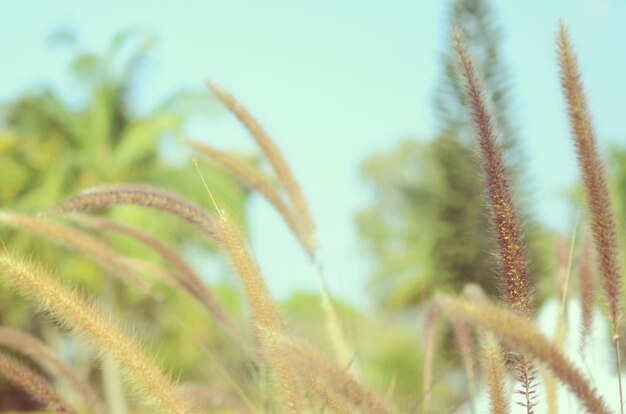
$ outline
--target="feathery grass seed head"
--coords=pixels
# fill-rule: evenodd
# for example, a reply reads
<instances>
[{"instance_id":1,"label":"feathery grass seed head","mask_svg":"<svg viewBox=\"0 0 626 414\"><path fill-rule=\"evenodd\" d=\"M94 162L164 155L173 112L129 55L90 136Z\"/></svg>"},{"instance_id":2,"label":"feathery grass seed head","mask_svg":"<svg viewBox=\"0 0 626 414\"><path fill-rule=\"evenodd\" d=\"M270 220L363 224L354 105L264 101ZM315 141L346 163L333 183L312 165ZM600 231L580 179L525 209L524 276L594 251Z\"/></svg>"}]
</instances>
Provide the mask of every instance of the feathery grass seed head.
<instances>
[{"instance_id":1,"label":"feathery grass seed head","mask_svg":"<svg viewBox=\"0 0 626 414\"><path fill-rule=\"evenodd\" d=\"M585 376L554 344L538 331L528 319L522 315L490 304L480 304L445 296L441 296L437 299L441 307L447 312L456 315L481 329L488 330L515 349L523 354L527 354L546 365L570 390L581 402L588 412L603 414L607 414L611 412L604 401L597 393L596 389L590 384Z\"/></svg>"},{"instance_id":2,"label":"feathery grass seed head","mask_svg":"<svg viewBox=\"0 0 626 414\"><path fill-rule=\"evenodd\" d=\"M560 72L561 87L566 101L571 133L575 146L582 177L590 219L602 284L607 301L614 335L618 336L621 313L621 273L619 269L616 230L604 170L596 146L597 141L580 74L576 57L565 25L561 21L557 36L557 49Z\"/></svg>"},{"instance_id":3,"label":"feathery grass seed head","mask_svg":"<svg viewBox=\"0 0 626 414\"><path fill-rule=\"evenodd\" d=\"M62 284L42 269L3 251L0 255L0 273L2 280L21 294L38 302L43 310L51 315L68 328L77 333L83 334L101 350L110 354L125 372L127 380L142 396L145 403L161 414L184 414L192 412L178 396L174 386L157 365L148 357L137 343L122 333L120 329L107 320L80 296Z\"/></svg>"},{"instance_id":4,"label":"feathery grass seed head","mask_svg":"<svg viewBox=\"0 0 626 414\"><path fill-rule=\"evenodd\" d=\"M72 212L99 210L108 208L117 205L137 205L172 214L190 223L212 238L214 237L214 221L213 216L197 205L174 194L165 190L145 185L110 185L91 188L80 194L64 201L52 208L39 213L43 216L66 214Z\"/></svg>"},{"instance_id":5,"label":"feathery grass seed head","mask_svg":"<svg viewBox=\"0 0 626 414\"><path fill-rule=\"evenodd\" d=\"M454 48L457 56L459 73L463 77L471 119L477 136L482 162L481 162L487 188L486 194L490 208L492 224L496 234L501 265L501 274L506 300L510 307L515 311L527 314L531 314L531 305L529 280L527 266L527 256L517 210L512 198L508 172L503 159L502 150L498 140L493 118L484 95L479 77L464 41L459 33L455 31L454 38Z\"/></svg>"}]
</instances>

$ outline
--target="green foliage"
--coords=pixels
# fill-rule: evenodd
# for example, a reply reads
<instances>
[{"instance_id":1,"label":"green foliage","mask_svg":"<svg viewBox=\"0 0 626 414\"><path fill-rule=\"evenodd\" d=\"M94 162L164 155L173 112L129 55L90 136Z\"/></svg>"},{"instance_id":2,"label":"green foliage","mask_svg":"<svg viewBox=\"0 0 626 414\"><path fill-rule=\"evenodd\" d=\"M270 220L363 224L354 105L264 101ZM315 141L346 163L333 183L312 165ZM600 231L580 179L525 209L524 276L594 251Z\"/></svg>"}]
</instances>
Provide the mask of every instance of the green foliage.
<instances>
[{"instance_id":1,"label":"green foliage","mask_svg":"<svg viewBox=\"0 0 626 414\"><path fill-rule=\"evenodd\" d=\"M138 115L133 109L132 95L143 63L155 43L151 37L134 35L129 31L116 36L108 49L101 55L79 52L70 64L70 71L75 87L71 94L80 98L66 99L49 86L35 92L28 92L5 104L3 114L5 129L0 135L0 162L3 167L0 189L0 205L23 211L42 210L60 199L92 186L123 182L137 182L157 184L165 188L175 189L177 193L204 202L209 198L197 196L204 194L197 172L191 162L174 164L163 161L158 145L164 140L172 140L181 130L195 109L210 107L212 101L207 92L203 95L185 92L176 93L146 114ZM149 231L168 240L191 242L195 239L167 219L126 209L118 209L112 213L121 220ZM215 195L241 218L245 193L229 176L216 168L205 166L200 169ZM4 239L6 243L30 251L36 250L46 261L61 265L67 259L53 249L34 249L33 241L12 234Z\"/></svg>"},{"instance_id":2,"label":"green foliage","mask_svg":"<svg viewBox=\"0 0 626 414\"><path fill-rule=\"evenodd\" d=\"M0 207L25 212L32 212L48 208L59 200L78 193L87 187L124 182L157 184L205 205L212 206L195 167L190 160L174 163L165 161L161 149L163 142L174 140L195 112L204 116L216 107L209 93L177 92L145 113L135 111L135 92L144 63L154 44L154 39L129 32L118 34L104 54L77 52L67 68L73 87L67 91L47 87L28 91L4 104L1 116L4 129L0 131ZM162 302L138 297L137 292L108 279L102 270L89 260L34 236L0 227L3 245L35 257L65 275L71 275L80 286L98 291L124 309L142 309L135 316L150 324L158 333L152 340L163 342L163 359L184 373L197 372L196 361L205 359L196 348L192 353L187 334L166 317L156 319L152 316L162 311L163 305L179 310L184 309L191 330L200 338L218 349L229 349L227 337L217 334L213 323L207 323L204 312L196 307L189 307L189 297L181 294L164 296ZM169 218L128 208L116 208L108 213L111 217L147 232L183 249L200 244L205 252L211 252L214 248L201 240L199 234ZM204 165L199 168L216 198L239 219L243 221L243 209L247 193L232 177L214 166ZM44 328L26 312L21 300L2 291L0 295L0 323L37 332ZM108 235L103 235L121 254L152 259L164 266L163 260L127 239Z\"/></svg>"}]
</instances>

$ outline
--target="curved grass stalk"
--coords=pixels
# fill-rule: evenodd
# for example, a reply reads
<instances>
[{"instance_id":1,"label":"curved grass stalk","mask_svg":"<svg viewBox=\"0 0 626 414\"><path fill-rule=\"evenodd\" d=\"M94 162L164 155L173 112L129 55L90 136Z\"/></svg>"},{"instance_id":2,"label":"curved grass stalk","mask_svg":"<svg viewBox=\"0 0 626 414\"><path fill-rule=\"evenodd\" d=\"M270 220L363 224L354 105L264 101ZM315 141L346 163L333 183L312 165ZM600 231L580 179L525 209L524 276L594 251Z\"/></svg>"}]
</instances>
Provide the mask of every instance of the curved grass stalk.
<instances>
[{"instance_id":1,"label":"curved grass stalk","mask_svg":"<svg viewBox=\"0 0 626 414\"><path fill-rule=\"evenodd\" d=\"M192 411L178 396L174 386L157 365L148 357L137 343L122 333L120 329L105 319L98 311L75 292L69 289L43 270L6 252L1 252L0 257L0 267L4 282L21 294L38 302L42 310L54 317L66 327L79 334L83 334L101 350L111 355L119 364L125 374L125 380L141 394L146 405L152 407L156 412L164 414L186 414Z\"/></svg>"},{"instance_id":2,"label":"curved grass stalk","mask_svg":"<svg viewBox=\"0 0 626 414\"><path fill-rule=\"evenodd\" d=\"M218 243L230 258L231 263L242 283L257 333L262 329L280 332L284 331L284 324L270 297L269 292L262 278L258 267L240 236L238 229L229 217L224 213L218 217ZM280 388L283 405L288 412L295 414L300 413L302 397L299 384L291 366L286 363L282 355L272 344L265 341L263 337L259 337L258 341L264 347L259 354L266 354L273 367Z\"/></svg>"},{"instance_id":3,"label":"curved grass stalk","mask_svg":"<svg viewBox=\"0 0 626 414\"><path fill-rule=\"evenodd\" d=\"M101 240L79 230L61 223L6 211L0 211L0 221L11 226L46 238L57 244L62 245L87 257L95 262L114 276L137 287L141 292L146 293L150 292L150 287L128 263L110 246Z\"/></svg>"},{"instance_id":4,"label":"curved grass stalk","mask_svg":"<svg viewBox=\"0 0 626 414\"><path fill-rule=\"evenodd\" d=\"M195 226L211 238L215 237L215 225L213 217L206 211L197 205L174 194L165 190L151 186L143 185L110 185L91 188L76 196L69 198L53 208L40 212L41 216L59 215L73 212L99 210L118 205L132 205L141 206L175 215Z\"/></svg>"},{"instance_id":5,"label":"curved grass stalk","mask_svg":"<svg viewBox=\"0 0 626 414\"><path fill-rule=\"evenodd\" d=\"M267 158L275 172L294 208L298 219L301 220L303 231L310 236L305 243L308 251L314 252L316 249L316 242L314 238L314 224L307 204L301 191L299 186L282 154L271 138L255 118L232 96L215 83L207 81L206 84L215 95L239 120L246 128L257 143Z\"/></svg>"},{"instance_id":6,"label":"curved grass stalk","mask_svg":"<svg viewBox=\"0 0 626 414\"><path fill-rule=\"evenodd\" d=\"M226 326L232 326L232 322L226 312L210 289L206 286L195 272L183 259L176 251L149 234L145 232L112 220L100 217L95 217L75 214L71 216L71 220L94 229L113 232L126 236L138 242L154 251L177 272L171 274L173 278L172 283L184 290L197 299L202 305L207 310L211 313L216 320Z\"/></svg>"},{"instance_id":7,"label":"curved grass stalk","mask_svg":"<svg viewBox=\"0 0 626 414\"><path fill-rule=\"evenodd\" d=\"M77 411L65 402L55 391L45 378L13 359L1 353L0 354L0 373L9 381L23 390L36 400L50 409L58 413L65 414L77 414Z\"/></svg>"},{"instance_id":8,"label":"curved grass stalk","mask_svg":"<svg viewBox=\"0 0 626 414\"><path fill-rule=\"evenodd\" d=\"M268 201L276 210L283 219L299 242L311 257L315 254L315 251L310 249L310 236L307 229L303 227L302 222L296 218L289 207L271 183L256 170L246 163L235 157L227 153L203 143L198 142L190 139L183 138L182 142L213 161L238 178L241 183L250 189L256 191Z\"/></svg>"},{"instance_id":9,"label":"curved grass stalk","mask_svg":"<svg viewBox=\"0 0 626 414\"><path fill-rule=\"evenodd\" d=\"M588 412L600 414L607 414L611 413L603 399L597 393L595 389L569 359L559 351L555 345L535 328L532 323L522 316L518 314L493 305L475 303L450 297L442 296L438 298L439 304L448 312L461 318L482 329L488 330L515 349L544 363L553 373L580 401Z\"/></svg>"},{"instance_id":10,"label":"curved grass stalk","mask_svg":"<svg viewBox=\"0 0 626 414\"><path fill-rule=\"evenodd\" d=\"M82 380L74 370L58 357L43 343L38 339L32 336L8 327L0 327L0 346L8 348L15 352L28 356L39 365L57 375L71 385L74 389L81 397L94 414L104 414L104 408L102 403L97 395L87 382Z\"/></svg>"},{"instance_id":11,"label":"curved grass stalk","mask_svg":"<svg viewBox=\"0 0 626 414\"><path fill-rule=\"evenodd\" d=\"M560 69L561 87L567 104L570 127L576 150L582 177L595 245L596 254L600 270L601 279L610 314L618 377L620 412L624 413L624 402L621 379L620 348L619 342L622 305L621 300L622 281L618 258L618 251L616 230L609 193L602 164L596 148L596 136L581 79L576 56L565 26L561 21L557 36L557 50Z\"/></svg>"}]
</instances>

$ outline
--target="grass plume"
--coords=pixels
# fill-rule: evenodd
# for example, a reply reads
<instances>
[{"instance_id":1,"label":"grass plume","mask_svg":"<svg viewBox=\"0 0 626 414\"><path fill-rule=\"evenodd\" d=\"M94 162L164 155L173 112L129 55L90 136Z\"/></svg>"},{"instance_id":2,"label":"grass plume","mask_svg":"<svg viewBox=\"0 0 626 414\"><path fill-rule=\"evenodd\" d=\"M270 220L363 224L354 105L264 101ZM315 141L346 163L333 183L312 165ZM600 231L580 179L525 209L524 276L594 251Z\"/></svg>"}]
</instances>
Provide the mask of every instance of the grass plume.
<instances>
[{"instance_id":1,"label":"grass plume","mask_svg":"<svg viewBox=\"0 0 626 414\"><path fill-rule=\"evenodd\" d=\"M276 174L276 175L292 204L302 228L305 233L309 236L305 243L307 250L311 253L316 251L316 242L314 238L314 224L307 204L301 190L290 169L284 157L269 135L252 115L231 95L214 82L205 82L209 88L228 110L232 112L247 129L265 155Z\"/></svg>"},{"instance_id":2,"label":"grass plume","mask_svg":"<svg viewBox=\"0 0 626 414\"><path fill-rule=\"evenodd\" d=\"M257 333L261 330L267 330L281 332L285 329L284 323L274 305L260 272L259 268L241 237L239 231L236 226L226 213L221 212L217 220L218 234L217 241L228 256L233 267L243 286L246 298ZM300 385L291 367L272 343L267 343L261 335L257 340L264 346L261 353L266 355L271 363L280 389L283 405L288 412L295 414L300 413L301 395Z\"/></svg>"},{"instance_id":3,"label":"grass plume","mask_svg":"<svg viewBox=\"0 0 626 414\"><path fill-rule=\"evenodd\" d=\"M512 197L509 175L503 157L501 146L498 140L494 118L489 108L484 94L479 76L464 40L459 32L455 32L453 46L457 57L458 69L463 80L470 117L474 127L482 160L481 164L487 189L486 194L491 215L491 220L497 241L504 298L511 309L528 317L532 314L529 275L528 270L528 260L518 213ZM533 413L534 401L533 368L523 355L516 355L518 379L522 388L520 392L526 400L521 404L526 406L529 414Z\"/></svg>"},{"instance_id":4,"label":"grass plume","mask_svg":"<svg viewBox=\"0 0 626 414\"><path fill-rule=\"evenodd\" d=\"M79 295L62 284L44 270L3 251L0 255L0 272L4 276L3 280L21 294L39 303L42 309L51 315L68 328L77 333L83 334L101 350L111 355L119 364L126 374L125 378L143 397L142 401L153 408L156 412L164 414L184 414L192 412L176 393L174 385L151 359L147 357L139 345L121 332L121 330L108 321Z\"/></svg>"},{"instance_id":5,"label":"grass plume","mask_svg":"<svg viewBox=\"0 0 626 414\"><path fill-rule=\"evenodd\" d=\"M76 196L69 198L56 206L39 214L43 216L59 215L74 212L99 210L118 205L135 205L173 214L195 226L210 237L214 238L215 225L213 217L206 211L199 206L172 193L162 189L146 185L121 184L121 185L102 186L91 188Z\"/></svg>"},{"instance_id":6,"label":"grass plume","mask_svg":"<svg viewBox=\"0 0 626 414\"><path fill-rule=\"evenodd\" d=\"M98 238L62 223L6 211L1 211L0 216L1 221L15 228L35 234L48 239L57 244L62 245L89 258L103 268L112 275L135 286L144 293L149 292L150 287L139 275L132 266L109 245Z\"/></svg>"},{"instance_id":7,"label":"grass plume","mask_svg":"<svg viewBox=\"0 0 626 414\"><path fill-rule=\"evenodd\" d=\"M77 411L69 405L59 396L46 379L29 368L0 352L0 373L8 380L20 388L49 409L61 414L77 414Z\"/></svg>"},{"instance_id":8,"label":"grass plume","mask_svg":"<svg viewBox=\"0 0 626 414\"><path fill-rule=\"evenodd\" d=\"M147 247L156 253L169 265L176 271L173 274L180 287L198 300L213 316L216 320L226 326L231 326L232 324L226 312L210 289L202 281L196 273L175 250L151 235L143 231L109 219L101 217L95 217L83 215L72 215L71 219L76 222L94 229L117 233L128 237Z\"/></svg>"},{"instance_id":9,"label":"grass plume","mask_svg":"<svg viewBox=\"0 0 626 414\"><path fill-rule=\"evenodd\" d=\"M621 378L620 345L619 341L622 306L621 301L622 279L618 261L618 252L616 230L604 169L597 150L596 137L581 78L576 57L565 25L560 22L557 36L557 50L560 73L561 86L566 102L571 133L575 146L588 208L600 276L605 296L607 300L612 330L618 377L620 412L624 414Z\"/></svg>"},{"instance_id":10,"label":"grass plume","mask_svg":"<svg viewBox=\"0 0 626 414\"><path fill-rule=\"evenodd\" d=\"M484 334L481 343L481 352L482 370L488 391L491 414L508 414L510 410L505 388L505 375L506 371L505 364L505 355L497 339L492 334Z\"/></svg>"},{"instance_id":11,"label":"grass plume","mask_svg":"<svg viewBox=\"0 0 626 414\"><path fill-rule=\"evenodd\" d=\"M247 129L268 160L274 171L283 190L291 203L288 205L270 183L260 173L231 155L207 145L188 139L183 139L184 143L213 160L228 170L248 187L259 192L277 211L294 234L317 268L321 295L321 306L326 318L326 324L337 358L341 361L346 363L350 362L350 352L336 309L332 303L328 289L324 280L322 267L317 258L317 248L314 222L299 185L292 173L287 162L276 145L257 120L231 95L214 82L206 82L207 86L215 95L239 120Z\"/></svg>"},{"instance_id":12,"label":"grass plume","mask_svg":"<svg viewBox=\"0 0 626 414\"><path fill-rule=\"evenodd\" d=\"M621 289L621 276L617 256L617 245L616 230L604 170L597 150L596 135L592 124L592 120L579 72L577 60L566 27L561 22L557 36L557 47L561 84L567 107L571 133L575 146L582 177L591 224L595 247L602 283L607 300L614 334L618 334L621 305L620 297Z\"/></svg>"},{"instance_id":13,"label":"grass plume","mask_svg":"<svg viewBox=\"0 0 626 414\"><path fill-rule=\"evenodd\" d=\"M589 413L607 414L611 412L604 401L588 381L582 372L548 339L535 328L532 323L518 313L509 311L493 305L476 303L444 296L440 296L439 301L440 305L448 312L454 314L481 329L488 330L515 349L544 363L555 375L579 400Z\"/></svg>"},{"instance_id":14,"label":"grass plume","mask_svg":"<svg viewBox=\"0 0 626 414\"><path fill-rule=\"evenodd\" d=\"M497 236L499 255L501 262L501 274L504 288L505 298L511 308L519 313L531 314L530 291L527 264L527 256L516 206L513 202L508 171L505 165L501 147L499 143L494 122L482 89L481 81L461 35L457 32L454 37L454 47L457 57L459 70L464 82L471 119L474 127L480 150L482 160L481 164L486 182L488 203L491 213L492 224Z\"/></svg>"},{"instance_id":15,"label":"grass plume","mask_svg":"<svg viewBox=\"0 0 626 414\"><path fill-rule=\"evenodd\" d=\"M302 226L302 221L298 220L291 210L290 206L286 204L281 195L277 191L270 181L259 172L245 162L225 152L205 144L189 139L182 139L183 143L210 159L225 169L233 175L244 185L250 189L256 191L262 196L274 207L309 254L313 254L310 250L309 242L310 234L307 234L307 229Z\"/></svg>"}]
</instances>

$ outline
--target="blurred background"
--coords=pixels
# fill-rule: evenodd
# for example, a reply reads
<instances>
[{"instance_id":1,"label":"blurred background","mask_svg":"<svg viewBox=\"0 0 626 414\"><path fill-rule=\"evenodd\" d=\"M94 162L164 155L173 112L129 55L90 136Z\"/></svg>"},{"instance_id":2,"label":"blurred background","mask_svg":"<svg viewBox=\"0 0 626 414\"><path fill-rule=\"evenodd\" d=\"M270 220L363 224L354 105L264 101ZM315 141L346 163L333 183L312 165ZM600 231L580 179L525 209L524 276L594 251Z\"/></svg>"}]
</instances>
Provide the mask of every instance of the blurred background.
<instances>
[{"instance_id":1,"label":"blurred background","mask_svg":"<svg viewBox=\"0 0 626 414\"><path fill-rule=\"evenodd\" d=\"M0 79L0 206L30 214L90 186L120 182L146 182L169 188L207 206L210 202L187 150L176 138L185 135L239 155L263 171L268 169L247 133L202 84L206 79L219 83L245 105L273 136L298 178L316 222L326 281L338 304L365 382L393 394L404 408L419 406L421 327L424 309L436 291L461 291L467 283L479 283L488 293L497 293L491 243L474 155L473 141L452 64L448 35L455 26L464 32L491 94L519 203L523 210L538 302L555 294L558 261L581 205L578 173L558 81L554 37L559 18L571 28L616 203L617 219L622 234L626 224L626 135L620 108L626 107L623 80L626 3L616 0L498 2L485 0L361 2L357 1L175 2L140 2L41 1L0 3L0 54L4 57ZM203 159L200 168L218 202L228 206L244 225L273 297L281 303L288 317L313 339L321 335L317 314L318 283L312 266L281 219L263 199L247 191L220 169ZM34 253L88 289L104 292L134 314L139 306L145 318L171 335L162 350L167 361L169 348L178 370L200 380L197 348L175 359L186 338L165 321L150 321L158 306L102 281L94 264L32 236L2 228L3 243ZM238 284L213 249L175 223L130 209L118 209L112 216L145 229L176 246L235 314L242 315ZM40 326L8 292L2 292L1 323L27 327L62 348L69 346L50 329ZM216 355L229 351L228 341L186 307L184 298L171 297L173 307L191 315L187 323L216 346ZM127 241L110 238L124 253L149 258L149 253ZM457 397L461 391L448 383L438 393ZM384 343L374 338L382 326L390 332ZM225 364L242 362L241 355L229 355Z\"/></svg>"}]
</instances>

